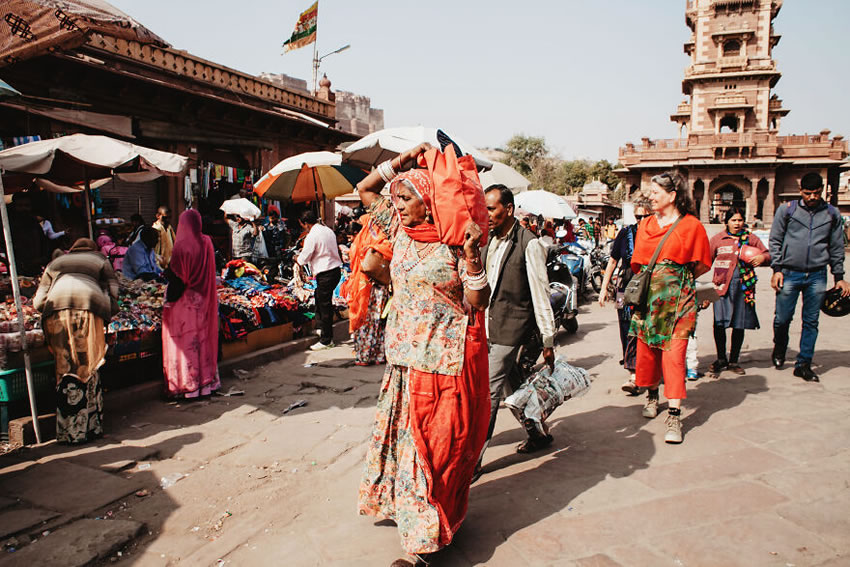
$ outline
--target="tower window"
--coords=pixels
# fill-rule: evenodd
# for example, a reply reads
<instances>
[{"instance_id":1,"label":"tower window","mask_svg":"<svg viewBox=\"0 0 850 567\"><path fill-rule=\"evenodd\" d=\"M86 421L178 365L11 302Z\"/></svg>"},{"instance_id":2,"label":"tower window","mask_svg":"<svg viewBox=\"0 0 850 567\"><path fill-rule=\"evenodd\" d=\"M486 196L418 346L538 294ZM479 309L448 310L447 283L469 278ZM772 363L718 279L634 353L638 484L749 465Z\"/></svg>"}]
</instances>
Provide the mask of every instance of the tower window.
<instances>
[{"instance_id":1,"label":"tower window","mask_svg":"<svg viewBox=\"0 0 850 567\"><path fill-rule=\"evenodd\" d=\"M741 43L737 40L728 40L723 45L723 52L724 56L735 56L740 55L741 47Z\"/></svg>"}]
</instances>

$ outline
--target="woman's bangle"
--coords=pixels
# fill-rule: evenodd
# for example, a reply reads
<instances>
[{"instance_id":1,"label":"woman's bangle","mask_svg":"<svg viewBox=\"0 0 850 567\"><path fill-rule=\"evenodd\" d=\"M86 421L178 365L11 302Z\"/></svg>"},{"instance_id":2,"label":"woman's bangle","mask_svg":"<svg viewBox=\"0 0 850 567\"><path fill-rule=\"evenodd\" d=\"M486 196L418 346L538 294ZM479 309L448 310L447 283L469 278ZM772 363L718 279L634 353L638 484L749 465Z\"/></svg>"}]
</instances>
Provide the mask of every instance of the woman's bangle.
<instances>
[{"instance_id":1,"label":"woman's bangle","mask_svg":"<svg viewBox=\"0 0 850 567\"><path fill-rule=\"evenodd\" d=\"M391 160L387 160L377 166L377 170L379 174L385 183L391 182L393 178L397 176L397 172L395 170L392 165Z\"/></svg>"}]
</instances>

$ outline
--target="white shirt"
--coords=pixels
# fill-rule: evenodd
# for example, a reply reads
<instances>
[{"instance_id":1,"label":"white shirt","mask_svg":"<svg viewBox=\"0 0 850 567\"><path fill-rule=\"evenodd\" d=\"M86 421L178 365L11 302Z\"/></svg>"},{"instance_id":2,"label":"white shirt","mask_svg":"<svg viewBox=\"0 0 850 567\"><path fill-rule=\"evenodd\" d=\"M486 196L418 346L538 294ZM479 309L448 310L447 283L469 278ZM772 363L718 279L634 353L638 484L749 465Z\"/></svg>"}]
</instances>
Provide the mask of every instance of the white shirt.
<instances>
[{"instance_id":1,"label":"white shirt","mask_svg":"<svg viewBox=\"0 0 850 567\"><path fill-rule=\"evenodd\" d=\"M526 270L534 311L535 319L542 336L543 346L547 348L553 347L555 334L554 317L549 299L549 284L546 266L546 248L539 239L534 239L528 242L525 252ZM486 264L487 278L491 290L495 290L499 277L499 267L507 250L509 241L507 237L503 238L492 236L488 251ZM489 316L485 319L489 326Z\"/></svg>"},{"instance_id":2,"label":"white shirt","mask_svg":"<svg viewBox=\"0 0 850 567\"><path fill-rule=\"evenodd\" d=\"M50 221L45 219L41 222L41 226L45 236L52 240L58 239L64 235L66 231L55 232L52 225Z\"/></svg>"},{"instance_id":3,"label":"white shirt","mask_svg":"<svg viewBox=\"0 0 850 567\"><path fill-rule=\"evenodd\" d=\"M312 226L304 241L303 248L297 259L298 265L309 265L313 276L343 266L340 256L335 233L327 226L317 223Z\"/></svg>"}]
</instances>

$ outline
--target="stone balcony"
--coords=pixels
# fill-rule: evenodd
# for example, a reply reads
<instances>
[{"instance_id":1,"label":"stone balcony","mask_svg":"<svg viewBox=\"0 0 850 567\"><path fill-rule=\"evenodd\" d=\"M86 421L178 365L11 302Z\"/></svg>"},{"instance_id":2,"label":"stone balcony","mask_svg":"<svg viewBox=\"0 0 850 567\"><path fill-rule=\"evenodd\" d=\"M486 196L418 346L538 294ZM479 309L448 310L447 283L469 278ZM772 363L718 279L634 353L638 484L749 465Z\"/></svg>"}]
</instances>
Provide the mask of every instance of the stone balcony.
<instances>
[{"instance_id":1,"label":"stone balcony","mask_svg":"<svg viewBox=\"0 0 850 567\"><path fill-rule=\"evenodd\" d=\"M619 149L619 162L626 167L655 162L685 162L691 159L715 159L715 151L719 149L734 148L749 148L749 157L785 159L817 158L835 160L844 160L848 154L848 142L841 136L830 137L826 130L819 134L779 136L774 132L756 132L691 134L686 138L652 140L644 137L641 144L627 144Z\"/></svg>"},{"instance_id":2,"label":"stone balcony","mask_svg":"<svg viewBox=\"0 0 850 567\"><path fill-rule=\"evenodd\" d=\"M748 104L747 99L745 95L736 94L734 95L723 95L717 96L714 100L713 106L718 107L727 107L731 108L745 106L753 106Z\"/></svg>"},{"instance_id":3,"label":"stone balcony","mask_svg":"<svg viewBox=\"0 0 850 567\"><path fill-rule=\"evenodd\" d=\"M738 68L742 69L746 67L748 63L748 59L747 55L739 55L737 56L730 56L720 57L717 61L717 67L721 69L727 69Z\"/></svg>"}]
</instances>

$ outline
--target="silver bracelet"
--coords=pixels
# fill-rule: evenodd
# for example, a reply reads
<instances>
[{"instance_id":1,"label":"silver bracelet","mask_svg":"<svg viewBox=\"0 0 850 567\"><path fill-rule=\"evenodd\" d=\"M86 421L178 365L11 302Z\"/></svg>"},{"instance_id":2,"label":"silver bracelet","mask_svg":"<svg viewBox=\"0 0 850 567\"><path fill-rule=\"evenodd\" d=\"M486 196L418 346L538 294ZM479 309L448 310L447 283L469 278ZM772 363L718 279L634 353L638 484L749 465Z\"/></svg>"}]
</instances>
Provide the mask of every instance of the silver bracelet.
<instances>
[{"instance_id":1,"label":"silver bracelet","mask_svg":"<svg viewBox=\"0 0 850 567\"><path fill-rule=\"evenodd\" d=\"M392 160L387 160L379 164L376 168L379 174L385 183L391 182L393 178L397 176L397 173L394 169L392 165Z\"/></svg>"},{"instance_id":2,"label":"silver bracelet","mask_svg":"<svg viewBox=\"0 0 850 567\"><path fill-rule=\"evenodd\" d=\"M488 281L485 269L480 272L471 276L467 275L464 279L464 283L469 290L477 291L483 289L488 286Z\"/></svg>"}]
</instances>

